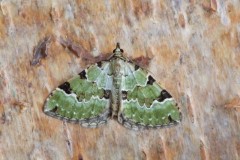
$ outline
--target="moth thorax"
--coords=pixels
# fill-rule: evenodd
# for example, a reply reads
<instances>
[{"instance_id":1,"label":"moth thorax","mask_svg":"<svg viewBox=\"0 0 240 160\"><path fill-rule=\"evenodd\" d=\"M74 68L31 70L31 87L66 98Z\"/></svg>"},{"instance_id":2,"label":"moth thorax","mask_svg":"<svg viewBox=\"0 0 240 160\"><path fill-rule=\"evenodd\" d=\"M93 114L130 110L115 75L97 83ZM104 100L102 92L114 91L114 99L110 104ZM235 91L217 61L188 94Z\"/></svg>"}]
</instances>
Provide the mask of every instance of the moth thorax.
<instances>
[{"instance_id":1,"label":"moth thorax","mask_svg":"<svg viewBox=\"0 0 240 160\"><path fill-rule=\"evenodd\" d=\"M122 52L120 51L115 51L114 56L118 57L122 57Z\"/></svg>"}]
</instances>

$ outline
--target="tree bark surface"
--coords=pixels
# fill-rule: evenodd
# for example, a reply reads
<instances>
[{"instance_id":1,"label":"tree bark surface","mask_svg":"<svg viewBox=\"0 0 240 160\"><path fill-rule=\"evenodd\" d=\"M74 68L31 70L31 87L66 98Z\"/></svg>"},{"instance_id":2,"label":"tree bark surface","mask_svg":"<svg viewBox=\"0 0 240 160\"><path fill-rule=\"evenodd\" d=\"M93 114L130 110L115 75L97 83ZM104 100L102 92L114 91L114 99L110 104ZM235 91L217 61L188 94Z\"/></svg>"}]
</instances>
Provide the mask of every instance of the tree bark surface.
<instances>
[{"instance_id":1,"label":"tree bark surface","mask_svg":"<svg viewBox=\"0 0 240 160\"><path fill-rule=\"evenodd\" d=\"M4 160L21 159L64 160L69 159L98 160L142 160L194 160L218 160L240 160L240 9L240 2L236 0L191 0L187 1L173 0L145 0L141 1L125 0L120 1L108 0L103 1L91 0L50 0L46 1L42 0L27 1L23 0L0 0L0 159ZM78 73L91 64L110 55L119 41L125 56L131 59L138 58L139 64L147 69L164 88L169 91L176 100L182 113L182 122L174 127L150 130L134 131L125 128L113 119L109 120L107 124L95 129L84 128L77 124L68 123L46 116L43 112L43 105L49 93L62 83ZM38 45L48 37L51 39L42 47ZM40 60L35 66L34 58Z\"/></svg>"}]
</instances>

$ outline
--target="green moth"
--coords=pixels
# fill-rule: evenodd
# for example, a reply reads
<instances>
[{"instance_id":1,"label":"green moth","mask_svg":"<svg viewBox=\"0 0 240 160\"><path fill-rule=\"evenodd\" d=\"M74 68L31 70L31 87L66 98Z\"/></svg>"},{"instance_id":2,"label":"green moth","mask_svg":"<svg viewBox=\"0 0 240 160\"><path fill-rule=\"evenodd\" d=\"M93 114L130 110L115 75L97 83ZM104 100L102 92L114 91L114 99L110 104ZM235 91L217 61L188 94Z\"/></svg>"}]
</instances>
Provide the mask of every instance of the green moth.
<instances>
[{"instance_id":1,"label":"green moth","mask_svg":"<svg viewBox=\"0 0 240 160\"><path fill-rule=\"evenodd\" d=\"M47 115L71 122L78 123L85 127L94 128L106 123L109 118L115 119L121 124L128 128L136 130L140 129L144 129L165 127L178 124L181 120L181 114L176 103L170 94L160 86L148 72L121 55L123 51L118 44L111 57L105 61L101 61L88 67L77 75L62 84L51 93L47 99L44 106L44 111Z\"/></svg>"}]
</instances>

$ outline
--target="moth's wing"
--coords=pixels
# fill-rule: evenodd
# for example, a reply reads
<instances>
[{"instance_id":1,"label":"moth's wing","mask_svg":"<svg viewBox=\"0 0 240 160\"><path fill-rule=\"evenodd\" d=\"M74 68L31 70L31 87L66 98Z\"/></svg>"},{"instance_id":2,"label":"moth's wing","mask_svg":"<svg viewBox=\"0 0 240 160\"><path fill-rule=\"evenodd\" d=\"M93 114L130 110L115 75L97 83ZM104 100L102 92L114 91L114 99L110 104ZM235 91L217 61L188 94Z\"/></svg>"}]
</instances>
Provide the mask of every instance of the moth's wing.
<instances>
[{"instance_id":1,"label":"moth's wing","mask_svg":"<svg viewBox=\"0 0 240 160\"><path fill-rule=\"evenodd\" d=\"M62 84L51 93L47 99L44 106L44 112L48 115L53 117L71 122L78 123L85 127L90 127L94 128L106 122L109 117L110 111L110 94L112 86L112 73L111 68L109 62L101 61L89 67L81 72L76 76L72 78L66 82Z\"/></svg>"},{"instance_id":2,"label":"moth's wing","mask_svg":"<svg viewBox=\"0 0 240 160\"><path fill-rule=\"evenodd\" d=\"M181 114L177 106L177 104L170 94L159 85L155 80L148 72L136 65L130 62L124 61L120 62L123 74L121 85L122 90L121 95L122 98L120 108L118 115L118 119L120 123L122 123L125 127L137 130L137 129L148 128L156 128L165 127L169 126L174 125L181 121Z\"/></svg>"}]
</instances>

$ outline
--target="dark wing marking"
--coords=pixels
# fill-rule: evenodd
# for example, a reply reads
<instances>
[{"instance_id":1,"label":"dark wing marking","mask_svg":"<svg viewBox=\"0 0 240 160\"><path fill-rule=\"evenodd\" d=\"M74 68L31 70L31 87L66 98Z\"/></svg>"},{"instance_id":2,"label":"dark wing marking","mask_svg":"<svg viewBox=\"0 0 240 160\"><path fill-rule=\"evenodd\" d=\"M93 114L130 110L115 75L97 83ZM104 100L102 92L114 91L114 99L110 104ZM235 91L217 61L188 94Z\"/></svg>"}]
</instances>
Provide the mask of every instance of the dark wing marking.
<instances>
[{"instance_id":1,"label":"dark wing marking","mask_svg":"<svg viewBox=\"0 0 240 160\"><path fill-rule=\"evenodd\" d=\"M103 62L95 64L84 70L78 75L63 83L50 94L45 103L44 110L46 114L59 119L65 120L70 122L79 123L83 126L88 127L96 127L106 122L110 115L110 100L109 98L111 90L112 84L112 80L110 62Z\"/></svg>"},{"instance_id":2,"label":"dark wing marking","mask_svg":"<svg viewBox=\"0 0 240 160\"><path fill-rule=\"evenodd\" d=\"M152 76L148 75L146 71L139 67L129 62L121 61L121 66L124 71L124 75L122 81L122 98L121 107L118 119L120 123L122 123L125 127L133 129L152 128L156 128L165 127L169 126L174 125L181 121L181 114L178 108L176 103L170 94L159 85Z\"/></svg>"}]
</instances>

